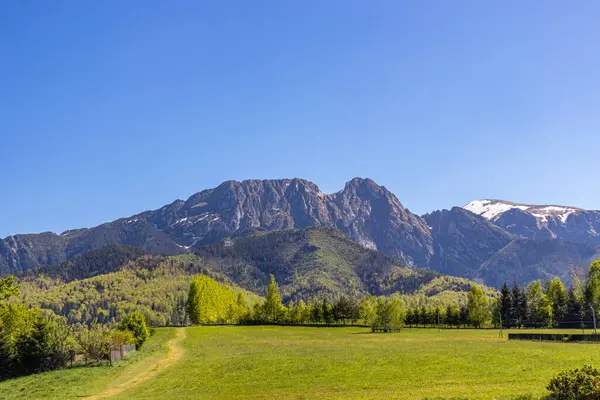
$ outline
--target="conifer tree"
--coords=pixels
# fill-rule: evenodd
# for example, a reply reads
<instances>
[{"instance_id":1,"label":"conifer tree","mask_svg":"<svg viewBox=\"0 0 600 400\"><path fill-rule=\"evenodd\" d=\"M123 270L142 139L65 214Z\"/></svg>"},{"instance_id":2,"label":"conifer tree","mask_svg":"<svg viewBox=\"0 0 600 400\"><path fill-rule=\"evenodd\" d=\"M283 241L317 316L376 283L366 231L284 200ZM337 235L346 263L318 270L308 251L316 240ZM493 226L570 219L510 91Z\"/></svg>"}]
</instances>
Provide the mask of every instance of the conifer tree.
<instances>
[{"instance_id":1,"label":"conifer tree","mask_svg":"<svg viewBox=\"0 0 600 400\"><path fill-rule=\"evenodd\" d=\"M503 327L507 328L511 326L511 316L515 314L515 311L513 307L513 303L512 299L511 292L506 282L505 281L500 293L500 298L498 302L499 315L499 319L498 324L502 324Z\"/></svg>"},{"instance_id":2,"label":"conifer tree","mask_svg":"<svg viewBox=\"0 0 600 400\"><path fill-rule=\"evenodd\" d=\"M459 328L461 326L465 327L469 322L469 320L468 309L466 305L462 305L460 308L458 323Z\"/></svg>"},{"instance_id":3,"label":"conifer tree","mask_svg":"<svg viewBox=\"0 0 600 400\"><path fill-rule=\"evenodd\" d=\"M200 324L200 313L198 301L198 284L196 280L192 280L189 291L188 295L187 306L187 313L190 319L193 324Z\"/></svg>"},{"instance_id":4,"label":"conifer tree","mask_svg":"<svg viewBox=\"0 0 600 400\"><path fill-rule=\"evenodd\" d=\"M528 310L527 304L527 300L517 281L515 279L511 292L512 302L512 306L511 308L513 311L511 318L511 326L521 327L527 318Z\"/></svg>"}]
</instances>

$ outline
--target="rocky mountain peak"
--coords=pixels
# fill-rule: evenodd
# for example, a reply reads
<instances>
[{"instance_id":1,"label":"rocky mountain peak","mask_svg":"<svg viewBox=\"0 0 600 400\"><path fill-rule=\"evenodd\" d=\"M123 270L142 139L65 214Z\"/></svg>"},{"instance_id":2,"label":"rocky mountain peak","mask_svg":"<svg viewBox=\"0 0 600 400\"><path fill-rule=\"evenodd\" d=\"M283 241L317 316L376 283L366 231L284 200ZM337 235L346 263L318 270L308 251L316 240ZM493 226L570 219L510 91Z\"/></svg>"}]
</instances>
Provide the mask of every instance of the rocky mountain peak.
<instances>
[{"instance_id":1,"label":"rocky mountain peak","mask_svg":"<svg viewBox=\"0 0 600 400\"><path fill-rule=\"evenodd\" d=\"M12 240L0 246L0 270L21 270L45 263L49 259L60 262L88 251L110 244L127 244L136 246L148 251L171 253L186 251L197 245L212 243L230 237L238 237L257 231L283 230L313 226L335 227L348 237L367 247L378 250L399 259L405 264L423 266L427 264L433 252L431 235L422 219L406 210L394 195L384 187L367 178L355 178L345 184L344 189L332 195L323 194L317 185L305 179L285 179L226 181L214 188L201 191L184 200L177 200L159 209L145 212L93 228L70 232L58 238L38 236L29 241L16 244ZM27 258L20 260L17 255L24 253L27 247ZM46 241L53 244L52 251L48 253Z\"/></svg>"},{"instance_id":2,"label":"rocky mountain peak","mask_svg":"<svg viewBox=\"0 0 600 400\"><path fill-rule=\"evenodd\" d=\"M511 210L522 210L532 215L541 222L545 222L549 218L557 219L565 224L571 214L587 211L576 207L552 205L536 205L516 203L503 200L475 200L464 206L463 208L480 215L490 220L495 221L504 213Z\"/></svg>"},{"instance_id":3,"label":"rocky mountain peak","mask_svg":"<svg viewBox=\"0 0 600 400\"><path fill-rule=\"evenodd\" d=\"M501 200L475 200L464 206L465 209L482 216L509 232L521 237L533 239L552 238L587 243L600 244L600 211L585 210L577 207L557 205L537 205L517 203Z\"/></svg>"}]
</instances>

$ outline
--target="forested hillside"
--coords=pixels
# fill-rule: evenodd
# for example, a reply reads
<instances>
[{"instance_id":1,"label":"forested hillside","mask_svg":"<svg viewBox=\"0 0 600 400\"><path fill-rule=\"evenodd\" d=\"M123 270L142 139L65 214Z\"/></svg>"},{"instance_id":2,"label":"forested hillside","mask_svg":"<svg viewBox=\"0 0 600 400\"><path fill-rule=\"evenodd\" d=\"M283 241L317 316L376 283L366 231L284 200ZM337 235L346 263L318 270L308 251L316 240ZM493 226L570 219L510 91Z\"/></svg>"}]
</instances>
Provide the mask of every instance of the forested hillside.
<instances>
[{"instance_id":1,"label":"forested hillside","mask_svg":"<svg viewBox=\"0 0 600 400\"><path fill-rule=\"evenodd\" d=\"M187 294L192 278L200 273L234 288L236 292L243 291L250 306L265 293L271 273L280 284L283 300L327 299L333 301L343 296L359 298L367 294L378 295L402 294L408 304L416 305L430 303L442 305L459 302L464 303L473 282L462 278L446 276L427 269L414 269L399 265L392 259L376 251L368 249L350 240L334 228L308 228L300 230L292 230L257 234L196 248L194 253L167 257L150 255L133 247L111 246L89 252L72 260L58 265L42 267L20 278L22 298L26 303L41 306L67 318L69 322L90 322L96 319L101 323L113 323L129 312L136 311L143 313L154 327L185 322ZM484 288L489 295L495 293Z\"/></svg>"},{"instance_id":2,"label":"forested hillside","mask_svg":"<svg viewBox=\"0 0 600 400\"><path fill-rule=\"evenodd\" d=\"M19 282L21 286L21 296L24 302L54 311L57 315L64 315L70 323L83 322L89 323L95 319L100 323L113 323L119 321L121 317L133 311L142 312L153 326L178 325L185 323L187 319L186 310L187 295L192 278L201 272L206 272L200 259L192 254L170 257L144 256L121 266L119 270L85 279L67 282L58 277L39 275L22 278ZM259 296L236 287L230 287L235 292L243 292L249 306L258 301Z\"/></svg>"},{"instance_id":3,"label":"forested hillside","mask_svg":"<svg viewBox=\"0 0 600 400\"><path fill-rule=\"evenodd\" d=\"M234 283L254 292L262 293L269 281L269 275L273 274L280 285L282 295L285 300L305 299L309 297L323 297L336 298L342 295L359 297L368 293L375 295L385 295L397 292L407 294L423 294L429 296L453 296L461 292L465 293L470 289L472 282L465 279L449 277L428 269L409 268L398 264L395 260L378 252L361 246L350 240L335 228L307 228L299 230L291 230L257 234L242 238L238 238L196 248L195 253L202 258L210 271L227 277Z\"/></svg>"},{"instance_id":4,"label":"forested hillside","mask_svg":"<svg viewBox=\"0 0 600 400\"><path fill-rule=\"evenodd\" d=\"M156 260L156 257L150 256L150 254L134 246L110 245L99 249L90 251L69 261L58 264L45 265L37 267L24 273L29 276L42 275L59 278L65 281L78 280L117 271L129 261L138 260L138 267L142 262L141 257L147 255L146 259L151 260Z\"/></svg>"}]
</instances>

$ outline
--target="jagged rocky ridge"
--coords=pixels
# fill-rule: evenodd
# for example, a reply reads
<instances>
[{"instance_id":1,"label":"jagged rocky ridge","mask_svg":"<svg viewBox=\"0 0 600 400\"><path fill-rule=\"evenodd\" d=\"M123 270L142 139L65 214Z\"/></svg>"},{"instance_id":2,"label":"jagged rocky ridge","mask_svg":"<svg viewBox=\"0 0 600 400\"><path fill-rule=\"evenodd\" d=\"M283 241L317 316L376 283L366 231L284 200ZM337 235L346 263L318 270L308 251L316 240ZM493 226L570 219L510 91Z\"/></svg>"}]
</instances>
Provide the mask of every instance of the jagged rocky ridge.
<instances>
[{"instance_id":1,"label":"jagged rocky ridge","mask_svg":"<svg viewBox=\"0 0 600 400\"><path fill-rule=\"evenodd\" d=\"M464 207L438 211L419 217L404 207L393 193L369 179L354 178L335 194L323 194L313 182L301 179L227 181L215 188L202 191L185 200L178 200L157 210L149 211L92 228L68 231L59 235L51 233L12 236L0 241L0 274L18 273L40 265L61 263L89 251L113 244L131 245L153 253L170 255L190 251L195 247L263 231L272 231L313 226L337 228L348 237L366 247L380 251L406 266L431 268L446 274L475 279L497 286L499 281L518 279L522 284L533 278L556 274L568 282L576 272L581 274L596 254L600 241L600 212L583 210L572 207L535 206L488 200L476 201ZM526 247L520 239L528 239ZM563 243L572 243L585 246L573 246Z\"/></svg>"},{"instance_id":2,"label":"jagged rocky ridge","mask_svg":"<svg viewBox=\"0 0 600 400\"><path fill-rule=\"evenodd\" d=\"M38 265L59 263L89 251L111 244L122 244L135 246L151 252L166 254L174 254L186 251L195 245L213 243L228 237L243 236L253 232L320 226L336 227L350 238L367 247L376 249L397 259L405 265L426 266L433 255L433 240L425 221L406 210L391 192L369 179L356 178L347 183L343 190L331 195L323 194L314 183L301 179L228 181L213 189L204 190L192 196L187 201L178 200L157 210L149 211L92 228L68 231L60 235L50 233L10 236L0 243L0 273L19 273Z\"/></svg>"}]
</instances>

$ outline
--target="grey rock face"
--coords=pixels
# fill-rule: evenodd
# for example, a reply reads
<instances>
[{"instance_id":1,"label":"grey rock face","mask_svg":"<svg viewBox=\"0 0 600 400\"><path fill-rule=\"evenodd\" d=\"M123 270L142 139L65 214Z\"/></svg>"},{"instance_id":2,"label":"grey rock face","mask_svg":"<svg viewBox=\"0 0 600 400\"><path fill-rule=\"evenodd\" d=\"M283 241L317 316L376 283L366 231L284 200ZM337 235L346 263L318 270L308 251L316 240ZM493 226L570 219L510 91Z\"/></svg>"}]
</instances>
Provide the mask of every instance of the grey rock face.
<instances>
[{"instance_id":1,"label":"grey rock face","mask_svg":"<svg viewBox=\"0 0 600 400\"><path fill-rule=\"evenodd\" d=\"M434 238L435 255L431 261L432 267L443 273L464 277L474 277L482 264L498 251L514 240L512 235L494 225L484 218L458 207L449 210L436 211L423 217L430 227Z\"/></svg>"},{"instance_id":2,"label":"grey rock face","mask_svg":"<svg viewBox=\"0 0 600 400\"><path fill-rule=\"evenodd\" d=\"M597 255L597 247L588 244L568 242L558 239L528 239L520 238L515 240L487 260L476 273L475 277L492 286L499 287L506 281L510 282L516 279L520 284L525 284L533 280L540 279L544 281L549 280L557 276L566 284L570 284L575 275L585 276L591 262Z\"/></svg>"},{"instance_id":3,"label":"grey rock face","mask_svg":"<svg viewBox=\"0 0 600 400\"><path fill-rule=\"evenodd\" d=\"M60 263L92 250L113 244L132 245L152 253L173 254L190 251L193 247L260 231L272 231L313 226L335 227L351 239L366 247L377 250L398 260L400 265L427 267L446 274L481 280L490 285L500 286L505 278L527 283L526 279L544 278L554 274L565 278L581 271L594 257L600 244L600 212L560 206L533 206L497 200L477 200L462 208L438 211L419 217L404 207L393 193L369 179L354 178L335 194L325 194L312 182L302 179L227 181L215 188L202 191L184 200L178 200L159 209L145 212L92 228L67 231L59 235L52 233L12 236L0 241L0 274L18 273L39 265Z\"/></svg>"},{"instance_id":4,"label":"grey rock face","mask_svg":"<svg viewBox=\"0 0 600 400\"><path fill-rule=\"evenodd\" d=\"M323 194L314 183L301 179L227 181L215 188L197 193L185 201L178 200L157 210L145 212L93 228L66 232L61 235L52 234L32 235L35 239L15 243L8 238L0 243L0 272L13 273L51 262L56 263L110 244L123 244L136 246L148 251L169 254L185 251L196 245L209 243L262 230L280 230L313 226L335 226L352 239L366 246L388 254L410 265L426 266L433 255L433 239L424 221L404 208L391 192L369 179L354 178L340 192L330 195Z\"/></svg>"}]
</instances>

